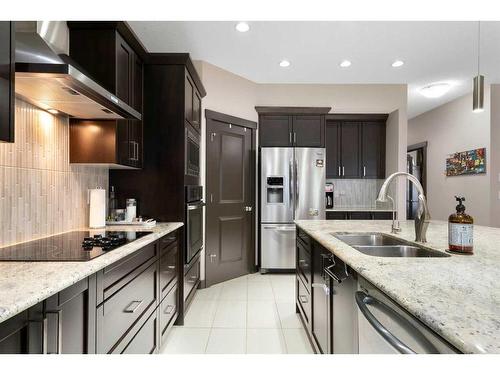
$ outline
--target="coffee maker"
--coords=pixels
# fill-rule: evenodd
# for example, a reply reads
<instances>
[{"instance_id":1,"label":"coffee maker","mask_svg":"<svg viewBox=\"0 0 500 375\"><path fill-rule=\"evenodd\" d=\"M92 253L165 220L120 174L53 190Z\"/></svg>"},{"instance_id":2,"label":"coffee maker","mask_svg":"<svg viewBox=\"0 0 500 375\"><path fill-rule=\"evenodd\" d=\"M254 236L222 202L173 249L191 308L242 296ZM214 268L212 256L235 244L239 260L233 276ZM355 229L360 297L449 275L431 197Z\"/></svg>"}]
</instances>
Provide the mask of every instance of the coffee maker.
<instances>
[{"instance_id":1,"label":"coffee maker","mask_svg":"<svg viewBox=\"0 0 500 375\"><path fill-rule=\"evenodd\" d=\"M334 187L333 183L327 183L325 186L325 192L326 196L325 200L326 204L326 209L330 209L334 207Z\"/></svg>"}]
</instances>

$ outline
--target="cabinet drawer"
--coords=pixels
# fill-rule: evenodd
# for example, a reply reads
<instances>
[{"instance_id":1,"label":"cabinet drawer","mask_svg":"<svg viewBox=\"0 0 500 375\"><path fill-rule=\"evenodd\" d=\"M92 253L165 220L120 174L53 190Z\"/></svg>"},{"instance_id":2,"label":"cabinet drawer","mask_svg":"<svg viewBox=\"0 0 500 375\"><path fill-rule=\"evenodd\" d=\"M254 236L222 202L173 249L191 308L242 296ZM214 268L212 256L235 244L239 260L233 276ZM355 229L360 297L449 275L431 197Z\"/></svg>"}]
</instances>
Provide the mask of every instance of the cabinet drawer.
<instances>
[{"instance_id":1,"label":"cabinet drawer","mask_svg":"<svg viewBox=\"0 0 500 375\"><path fill-rule=\"evenodd\" d=\"M178 245L176 241L168 247L162 251L160 259L160 289L162 299L166 294L169 287L175 278L177 274L178 270Z\"/></svg>"},{"instance_id":2,"label":"cabinet drawer","mask_svg":"<svg viewBox=\"0 0 500 375\"><path fill-rule=\"evenodd\" d=\"M304 231L302 229L298 228L297 231L297 239L301 240L307 251L310 251L311 245L311 239L308 234Z\"/></svg>"},{"instance_id":3,"label":"cabinet drawer","mask_svg":"<svg viewBox=\"0 0 500 375\"><path fill-rule=\"evenodd\" d=\"M185 274L184 279L184 300L185 302L196 287L198 286L200 278L200 263L198 258L193 263L189 269Z\"/></svg>"},{"instance_id":4,"label":"cabinet drawer","mask_svg":"<svg viewBox=\"0 0 500 375\"><path fill-rule=\"evenodd\" d=\"M309 291L310 280L311 282L311 257L310 253L306 250L305 246L299 241L297 241L297 273Z\"/></svg>"},{"instance_id":5,"label":"cabinet drawer","mask_svg":"<svg viewBox=\"0 0 500 375\"><path fill-rule=\"evenodd\" d=\"M100 303L111 296L139 274L143 269L146 262L150 261L156 257L158 246L155 241L125 258L105 268L102 273L98 273L98 303Z\"/></svg>"},{"instance_id":6,"label":"cabinet drawer","mask_svg":"<svg viewBox=\"0 0 500 375\"><path fill-rule=\"evenodd\" d=\"M375 220L392 220L393 213L391 212L381 211L379 212L372 212L372 218Z\"/></svg>"},{"instance_id":7,"label":"cabinet drawer","mask_svg":"<svg viewBox=\"0 0 500 375\"><path fill-rule=\"evenodd\" d=\"M348 214L347 212L343 211L327 211L326 214L326 219L329 220L347 220L349 219Z\"/></svg>"},{"instance_id":8,"label":"cabinet drawer","mask_svg":"<svg viewBox=\"0 0 500 375\"><path fill-rule=\"evenodd\" d=\"M158 318L155 310L138 332L132 339L126 347L122 352L122 354L152 354L157 352L159 344L158 336Z\"/></svg>"},{"instance_id":9,"label":"cabinet drawer","mask_svg":"<svg viewBox=\"0 0 500 375\"><path fill-rule=\"evenodd\" d=\"M178 230L175 231L164 236L159 239L159 245L160 251L161 251L166 248L171 246L172 244L178 240Z\"/></svg>"},{"instance_id":10,"label":"cabinet drawer","mask_svg":"<svg viewBox=\"0 0 500 375\"><path fill-rule=\"evenodd\" d=\"M311 296L309 292L304 285L298 276L296 279L296 285L297 303L300 308L300 312L304 320L309 328L311 324Z\"/></svg>"},{"instance_id":11,"label":"cabinet drawer","mask_svg":"<svg viewBox=\"0 0 500 375\"><path fill-rule=\"evenodd\" d=\"M145 270L133 280L119 291L112 297L105 301L99 311L101 311L98 318L100 321L98 325L102 331L102 341L100 344L99 353L108 353L122 337L133 325L151 305L156 304L156 291L157 265L154 263Z\"/></svg>"},{"instance_id":12,"label":"cabinet drawer","mask_svg":"<svg viewBox=\"0 0 500 375\"><path fill-rule=\"evenodd\" d=\"M159 308L160 332L162 337L166 333L167 329L171 324L178 310L178 286L176 283L169 291L167 295L162 302Z\"/></svg>"}]
</instances>

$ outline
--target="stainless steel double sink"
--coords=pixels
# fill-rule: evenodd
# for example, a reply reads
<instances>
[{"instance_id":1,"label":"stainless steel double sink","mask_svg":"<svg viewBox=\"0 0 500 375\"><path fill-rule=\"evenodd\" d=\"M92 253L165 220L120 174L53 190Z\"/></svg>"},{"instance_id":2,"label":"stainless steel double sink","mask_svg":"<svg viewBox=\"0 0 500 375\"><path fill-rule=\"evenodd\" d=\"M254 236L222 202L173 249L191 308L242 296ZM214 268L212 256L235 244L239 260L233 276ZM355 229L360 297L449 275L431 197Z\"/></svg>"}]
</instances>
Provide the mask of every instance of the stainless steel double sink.
<instances>
[{"instance_id":1,"label":"stainless steel double sink","mask_svg":"<svg viewBox=\"0 0 500 375\"><path fill-rule=\"evenodd\" d=\"M407 241L381 233L365 233L343 232L335 232L331 235L344 242L350 246L364 254L379 257L450 257L448 254L435 250Z\"/></svg>"}]
</instances>

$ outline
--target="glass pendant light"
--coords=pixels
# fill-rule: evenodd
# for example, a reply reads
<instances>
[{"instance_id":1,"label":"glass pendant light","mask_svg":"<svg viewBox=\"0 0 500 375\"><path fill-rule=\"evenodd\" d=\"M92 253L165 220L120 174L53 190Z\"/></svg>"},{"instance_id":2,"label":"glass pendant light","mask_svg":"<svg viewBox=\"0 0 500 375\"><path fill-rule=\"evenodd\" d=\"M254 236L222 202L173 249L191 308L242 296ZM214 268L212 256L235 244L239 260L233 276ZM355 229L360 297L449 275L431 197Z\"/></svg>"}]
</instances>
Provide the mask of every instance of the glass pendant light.
<instances>
[{"instance_id":1,"label":"glass pendant light","mask_svg":"<svg viewBox=\"0 0 500 375\"><path fill-rule=\"evenodd\" d=\"M477 75L473 79L473 112L483 112L484 108L484 76L480 74L480 38L481 32L480 25L480 21L478 21L478 59L477 65L478 71Z\"/></svg>"}]
</instances>

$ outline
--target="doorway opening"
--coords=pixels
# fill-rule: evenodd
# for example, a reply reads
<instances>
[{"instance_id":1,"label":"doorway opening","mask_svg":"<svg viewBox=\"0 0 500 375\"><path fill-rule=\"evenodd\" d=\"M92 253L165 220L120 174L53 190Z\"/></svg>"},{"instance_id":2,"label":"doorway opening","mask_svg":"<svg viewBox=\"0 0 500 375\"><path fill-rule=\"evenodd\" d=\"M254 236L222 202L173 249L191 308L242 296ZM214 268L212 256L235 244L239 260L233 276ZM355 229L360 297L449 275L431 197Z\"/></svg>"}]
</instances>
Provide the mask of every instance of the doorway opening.
<instances>
[{"instance_id":1,"label":"doorway opening","mask_svg":"<svg viewBox=\"0 0 500 375\"><path fill-rule=\"evenodd\" d=\"M427 195L426 177L427 167L427 142L423 142L415 145L408 146L407 151L407 173L411 174L419 180L424 190L425 195ZM410 181L406 181L406 202L407 220L414 220L417 214L418 204L418 193L416 187Z\"/></svg>"}]
</instances>

